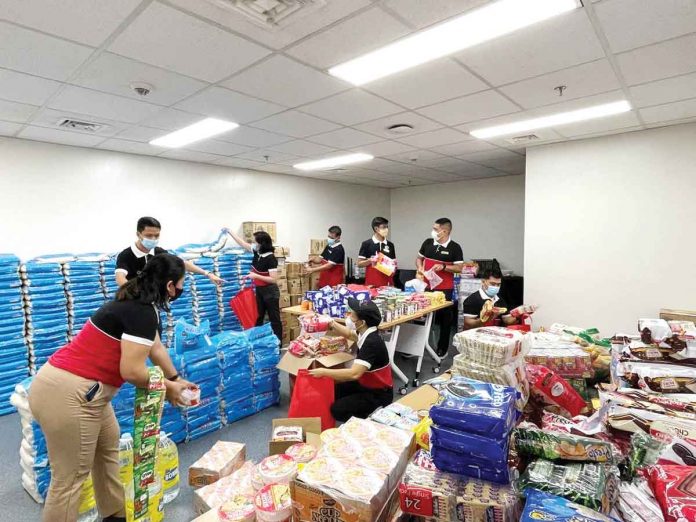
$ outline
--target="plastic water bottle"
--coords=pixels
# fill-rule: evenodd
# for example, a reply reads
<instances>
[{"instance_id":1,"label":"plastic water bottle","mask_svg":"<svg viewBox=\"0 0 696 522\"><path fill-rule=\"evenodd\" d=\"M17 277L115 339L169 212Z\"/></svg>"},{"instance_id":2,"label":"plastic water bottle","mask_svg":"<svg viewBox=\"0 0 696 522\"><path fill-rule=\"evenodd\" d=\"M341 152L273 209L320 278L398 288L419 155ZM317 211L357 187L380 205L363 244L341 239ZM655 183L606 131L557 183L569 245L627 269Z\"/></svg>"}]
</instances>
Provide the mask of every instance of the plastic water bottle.
<instances>
[{"instance_id":1,"label":"plastic water bottle","mask_svg":"<svg viewBox=\"0 0 696 522\"><path fill-rule=\"evenodd\" d=\"M162 480L163 501L166 505L177 497L180 489L179 464L178 450L176 444L169 438L165 432L161 431L159 437L159 441L156 456L156 466L157 474Z\"/></svg>"},{"instance_id":2,"label":"plastic water bottle","mask_svg":"<svg viewBox=\"0 0 696 522\"><path fill-rule=\"evenodd\" d=\"M129 433L123 433L119 442L119 463L120 467L119 472L119 478L123 486L133 485L134 451L134 445L132 435Z\"/></svg>"},{"instance_id":3,"label":"plastic water bottle","mask_svg":"<svg viewBox=\"0 0 696 522\"><path fill-rule=\"evenodd\" d=\"M99 515L96 505L96 501L94 496L94 492L92 478L90 474L83 484L81 491L78 512L78 517L77 522L97 522Z\"/></svg>"}]
</instances>

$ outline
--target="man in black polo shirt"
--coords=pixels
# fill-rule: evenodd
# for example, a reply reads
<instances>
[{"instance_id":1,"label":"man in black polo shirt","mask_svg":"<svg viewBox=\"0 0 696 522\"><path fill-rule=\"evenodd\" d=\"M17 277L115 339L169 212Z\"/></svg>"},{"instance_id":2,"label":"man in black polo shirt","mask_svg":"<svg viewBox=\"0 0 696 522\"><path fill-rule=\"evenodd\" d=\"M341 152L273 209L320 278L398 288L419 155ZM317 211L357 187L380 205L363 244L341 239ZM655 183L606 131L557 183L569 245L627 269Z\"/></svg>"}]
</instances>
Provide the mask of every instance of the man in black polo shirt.
<instances>
[{"instance_id":1,"label":"man in black polo shirt","mask_svg":"<svg viewBox=\"0 0 696 522\"><path fill-rule=\"evenodd\" d=\"M416 263L419 275L423 276L429 283L429 289L436 291L442 291L448 301L452 300L454 285L454 275L461 273L464 261L461 246L450 238L453 223L447 218L439 218L433 225L430 238L425 240L420 249ZM440 335L438 340L437 353L440 357L446 355L449 348L452 323L456 323L456 313L457 307L453 306L436 312L435 321L440 325ZM437 284L429 282L428 275L433 272L442 281Z\"/></svg>"},{"instance_id":2,"label":"man in black polo shirt","mask_svg":"<svg viewBox=\"0 0 696 522\"><path fill-rule=\"evenodd\" d=\"M116 262L115 277L117 284L121 286L134 277L143 269L148 261L155 255L168 252L158 246L161 229L160 221L152 217L141 217L137 223L137 239L134 244L120 252ZM217 285L221 284L223 280L211 272L206 271L189 261L185 261L185 267L188 272L206 276Z\"/></svg>"},{"instance_id":3,"label":"man in black polo shirt","mask_svg":"<svg viewBox=\"0 0 696 522\"><path fill-rule=\"evenodd\" d=\"M338 226L334 225L328 229L328 240L327 245L320 256L310 256L309 261L311 266L303 271L308 275L318 271L319 277L317 287L322 288L326 286L337 286L345 283L345 251L341 241L342 229Z\"/></svg>"},{"instance_id":4,"label":"man in black polo shirt","mask_svg":"<svg viewBox=\"0 0 696 522\"><path fill-rule=\"evenodd\" d=\"M380 253L385 256L392 259L396 259L395 247L392 242L387 240L389 232L389 221L383 217L375 217L372 221L371 225L373 233L372 237L362 243L359 252L358 266L365 267L365 285L377 287L388 286L393 286L394 280L394 274L388 276L375 268L377 257Z\"/></svg>"},{"instance_id":5,"label":"man in black polo shirt","mask_svg":"<svg viewBox=\"0 0 696 522\"><path fill-rule=\"evenodd\" d=\"M366 418L376 409L390 404L393 399L393 384L389 352L377 329L381 321L381 315L376 305L371 302L361 302L352 298L347 301L350 313L344 326L334 321L331 326L342 336L358 343L358 352L351 368L341 369L333 369L321 368L310 370L310 374L317 377L328 377L336 381L335 401L331 408L332 415L338 422L344 422L353 417Z\"/></svg>"}]
</instances>

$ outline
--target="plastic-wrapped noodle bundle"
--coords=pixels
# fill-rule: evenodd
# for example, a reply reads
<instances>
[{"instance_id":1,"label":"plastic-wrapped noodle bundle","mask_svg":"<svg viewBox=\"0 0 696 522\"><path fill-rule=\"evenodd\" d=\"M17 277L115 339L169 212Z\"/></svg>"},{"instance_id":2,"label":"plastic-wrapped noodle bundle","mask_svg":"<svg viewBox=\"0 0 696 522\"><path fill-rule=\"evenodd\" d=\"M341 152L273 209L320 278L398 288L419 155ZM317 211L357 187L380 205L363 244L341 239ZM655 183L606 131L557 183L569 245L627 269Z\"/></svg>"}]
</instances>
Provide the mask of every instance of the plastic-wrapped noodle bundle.
<instances>
[{"instance_id":1,"label":"plastic-wrapped noodle bundle","mask_svg":"<svg viewBox=\"0 0 696 522\"><path fill-rule=\"evenodd\" d=\"M211 338L211 342L215 345L221 369L221 381L218 389L221 401L223 420L227 423L235 421L253 413L253 399L254 389L252 383L252 375L249 361L251 346L246 336L240 332L228 331Z\"/></svg>"}]
</instances>

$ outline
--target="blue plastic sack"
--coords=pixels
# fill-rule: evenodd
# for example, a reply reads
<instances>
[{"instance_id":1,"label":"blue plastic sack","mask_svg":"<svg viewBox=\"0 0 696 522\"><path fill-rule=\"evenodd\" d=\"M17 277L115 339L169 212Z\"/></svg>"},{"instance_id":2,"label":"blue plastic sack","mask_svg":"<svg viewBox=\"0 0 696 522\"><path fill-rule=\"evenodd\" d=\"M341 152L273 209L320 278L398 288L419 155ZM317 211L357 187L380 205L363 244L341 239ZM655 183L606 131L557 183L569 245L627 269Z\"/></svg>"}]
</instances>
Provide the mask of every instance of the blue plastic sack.
<instances>
[{"instance_id":1,"label":"blue plastic sack","mask_svg":"<svg viewBox=\"0 0 696 522\"><path fill-rule=\"evenodd\" d=\"M176 353L182 354L186 352L202 348L207 348L211 346L211 342L209 337L210 331L210 325L208 321L205 321L198 326L193 325L184 319L181 319L176 322L174 336L174 346Z\"/></svg>"},{"instance_id":2,"label":"blue plastic sack","mask_svg":"<svg viewBox=\"0 0 696 522\"><path fill-rule=\"evenodd\" d=\"M226 421L228 424L249 416L254 414L256 412L254 408L254 402L252 396L226 405L224 410Z\"/></svg>"},{"instance_id":3,"label":"blue plastic sack","mask_svg":"<svg viewBox=\"0 0 696 522\"><path fill-rule=\"evenodd\" d=\"M536 522L540 521L551 522L618 522L616 519L602 514L558 496L557 496L531 488L526 490L526 503L520 519L521 522Z\"/></svg>"}]
</instances>

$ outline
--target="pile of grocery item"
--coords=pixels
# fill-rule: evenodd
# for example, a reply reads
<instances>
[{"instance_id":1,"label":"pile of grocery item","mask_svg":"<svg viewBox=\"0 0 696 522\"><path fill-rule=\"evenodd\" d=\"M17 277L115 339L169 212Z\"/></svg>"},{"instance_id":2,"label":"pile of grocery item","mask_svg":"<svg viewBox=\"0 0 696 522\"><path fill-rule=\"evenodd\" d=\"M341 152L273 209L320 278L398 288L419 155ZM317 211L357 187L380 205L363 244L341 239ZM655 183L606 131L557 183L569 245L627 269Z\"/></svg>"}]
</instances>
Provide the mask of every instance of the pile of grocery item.
<instances>
[{"instance_id":1,"label":"pile of grocery item","mask_svg":"<svg viewBox=\"0 0 696 522\"><path fill-rule=\"evenodd\" d=\"M367 301L371 299L371 293L369 288L358 285L340 285L335 287L327 286L319 290L306 292L303 307L318 314L338 318L342 318L346 316L348 310L347 301L350 298L354 298L360 301Z\"/></svg>"}]
</instances>

